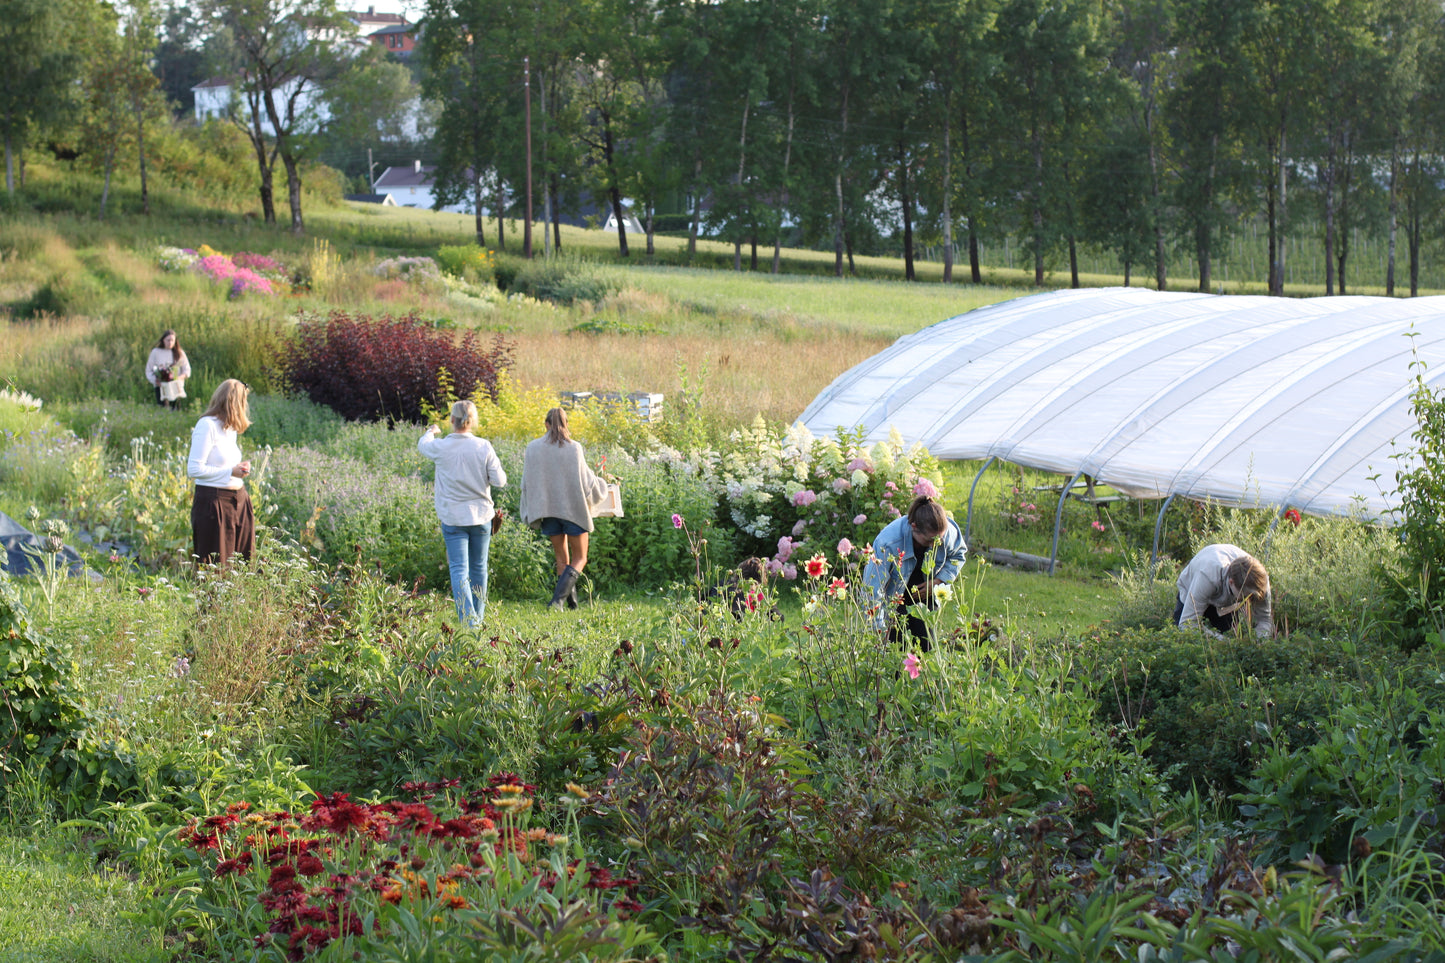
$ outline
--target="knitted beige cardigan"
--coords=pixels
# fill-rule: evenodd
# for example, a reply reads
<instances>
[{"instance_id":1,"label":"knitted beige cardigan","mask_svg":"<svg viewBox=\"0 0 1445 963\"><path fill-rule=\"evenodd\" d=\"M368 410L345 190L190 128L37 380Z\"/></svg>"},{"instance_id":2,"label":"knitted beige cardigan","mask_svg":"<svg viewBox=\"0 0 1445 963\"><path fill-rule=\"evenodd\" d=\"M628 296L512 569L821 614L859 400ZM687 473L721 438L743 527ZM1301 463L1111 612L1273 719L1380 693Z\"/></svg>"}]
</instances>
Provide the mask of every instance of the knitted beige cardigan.
<instances>
[{"instance_id":1,"label":"knitted beige cardigan","mask_svg":"<svg viewBox=\"0 0 1445 963\"><path fill-rule=\"evenodd\" d=\"M590 532L594 530L592 514L606 497L607 483L592 471L586 462L582 447L575 441L569 441L560 446L553 444L544 436L529 443L525 451L520 490L519 512L523 522L534 528L540 527L541 519L553 517L572 522Z\"/></svg>"}]
</instances>

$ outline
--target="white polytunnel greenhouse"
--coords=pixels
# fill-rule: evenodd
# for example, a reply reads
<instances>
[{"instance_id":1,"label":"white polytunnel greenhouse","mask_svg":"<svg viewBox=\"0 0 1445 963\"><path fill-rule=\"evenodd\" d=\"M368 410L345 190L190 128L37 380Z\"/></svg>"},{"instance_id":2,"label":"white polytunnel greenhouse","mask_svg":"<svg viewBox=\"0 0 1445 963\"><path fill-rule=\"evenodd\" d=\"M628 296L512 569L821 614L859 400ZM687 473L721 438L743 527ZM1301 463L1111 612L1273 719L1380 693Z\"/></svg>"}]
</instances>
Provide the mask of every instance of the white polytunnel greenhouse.
<instances>
[{"instance_id":1,"label":"white polytunnel greenhouse","mask_svg":"<svg viewBox=\"0 0 1445 963\"><path fill-rule=\"evenodd\" d=\"M869 443L886 439L892 429L943 459L993 459L1093 480L1140 499L1179 497L1324 514L1360 513L1389 522L1398 452L1410 452L1415 421L1411 408L1416 360L1426 363L1426 380L1437 388L1445 375L1445 298L1337 297L1294 299L1112 288L1062 291L1023 297L968 312L918 331L846 372L815 398L799 419L816 435L863 427Z\"/></svg>"}]
</instances>

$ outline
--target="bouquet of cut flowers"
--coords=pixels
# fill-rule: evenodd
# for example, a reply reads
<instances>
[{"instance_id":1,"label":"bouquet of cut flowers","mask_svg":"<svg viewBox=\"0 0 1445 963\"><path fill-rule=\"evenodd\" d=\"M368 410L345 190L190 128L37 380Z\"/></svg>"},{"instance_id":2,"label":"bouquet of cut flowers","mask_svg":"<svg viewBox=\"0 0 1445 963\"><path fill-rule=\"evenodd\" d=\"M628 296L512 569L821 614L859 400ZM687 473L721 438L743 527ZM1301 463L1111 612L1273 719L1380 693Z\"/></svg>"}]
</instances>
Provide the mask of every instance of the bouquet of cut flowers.
<instances>
[{"instance_id":1,"label":"bouquet of cut flowers","mask_svg":"<svg viewBox=\"0 0 1445 963\"><path fill-rule=\"evenodd\" d=\"M179 375L180 365L173 363L169 365L156 365L152 370L158 383L164 383L173 381Z\"/></svg>"}]
</instances>

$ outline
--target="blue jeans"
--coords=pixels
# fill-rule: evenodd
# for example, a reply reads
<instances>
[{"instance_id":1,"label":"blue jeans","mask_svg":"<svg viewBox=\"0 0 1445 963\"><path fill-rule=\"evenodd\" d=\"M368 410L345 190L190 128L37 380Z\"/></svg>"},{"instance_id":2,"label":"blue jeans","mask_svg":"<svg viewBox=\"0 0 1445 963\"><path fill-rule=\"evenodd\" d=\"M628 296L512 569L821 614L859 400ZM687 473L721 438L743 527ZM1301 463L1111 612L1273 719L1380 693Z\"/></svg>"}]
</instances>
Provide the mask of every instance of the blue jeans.
<instances>
[{"instance_id":1,"label":"blue jeans","mask_svg":"<svg viewBox=\"0 0 1445 963\"><path fill-rule=\"evenodd\" d=\"M491 523L483 525L453 526L442 523L441 527L446 547L452 592L456 605L457 617L464 626L473 627L481 624L486 603L488 575L488 554L491 537Z\"/></svg>"}]
</instances>

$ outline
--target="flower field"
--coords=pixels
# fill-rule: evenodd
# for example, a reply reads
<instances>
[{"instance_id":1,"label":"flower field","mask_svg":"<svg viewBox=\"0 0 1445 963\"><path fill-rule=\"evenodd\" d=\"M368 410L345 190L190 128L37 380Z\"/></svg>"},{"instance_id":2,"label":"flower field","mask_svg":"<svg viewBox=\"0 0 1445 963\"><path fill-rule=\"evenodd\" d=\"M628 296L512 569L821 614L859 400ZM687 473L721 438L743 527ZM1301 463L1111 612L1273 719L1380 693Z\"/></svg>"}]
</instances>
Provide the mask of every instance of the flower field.
<instances>
[{"instance_id":1,"label":"flower field","mask_svg":"<svg viewBox=\"0 0 1445 963\"><path fill-rule=\"evenodd\" d=\"M0 960L410 961L489 960L1430 960L1445 954L1442 644L1400 536L1352 521L1180 505L1166 517L1165 558L1151 578L1152 505L1067 506L1061 576L994 570L980 559L991 546L1038 552L1055 508L1045 475L995 468L976 495L968 564L922 616L936 640L928 652L887 641L861 577L875 535L919 494L936 495L962 524L976 466L944 464L899 438L871 445L845 432L818 438L782 420L714 401L699 367L679 364L662 421L642 422L623 405L580 407L571 421L590 458L620 484L627 515L597 520L578 611L547 611L553 561L546 540L518 522L492 540L488 621L476 631L456 625L419 434L456 392L450 377L410 387L416 412L372 411L357 398L287 394L278 361L338 311L354 344L385 336L384 355L492 343L498 372L475 389L482 425L514 483L493 493L515 520L523 448L564 386L548 383L528 339L604 356L626 338L640 352L708 338L710 358L750 350L780 380L789 360L749 348L748 324L653 297L622 268L553 267L502 291L520 267L459 237L370 251L339 234L334 244L226 256L232 275L203 266L221 253L137 246L130 286L103 314L1 320L13 334L0 365L0 508L42 536L27 552L34 574L0 578L5 711L0 719ZM228 373L255 385L246 450L261 533L257 560L225 571L190 569L186 442L209 386ZM1175 571L1196 547L1228 540L1269 560L1279 638L1214 640L1169 626ZM133 386L158 322L177 328L196 369L190 410L160 410ZM45 243L0 261L0 290L40 290ZM849 341L831 363L871 343L846 314L817 339ZM230 294L242 270L276 286ZM85 569L72 576L57 549L78 550ZM377 384L406 368L374 363Z\"/></svg>"}]
</instances>

